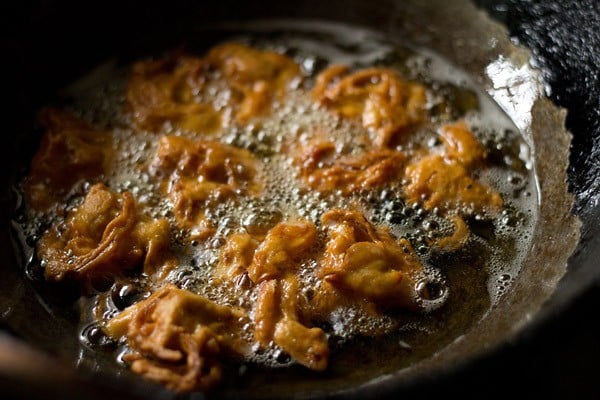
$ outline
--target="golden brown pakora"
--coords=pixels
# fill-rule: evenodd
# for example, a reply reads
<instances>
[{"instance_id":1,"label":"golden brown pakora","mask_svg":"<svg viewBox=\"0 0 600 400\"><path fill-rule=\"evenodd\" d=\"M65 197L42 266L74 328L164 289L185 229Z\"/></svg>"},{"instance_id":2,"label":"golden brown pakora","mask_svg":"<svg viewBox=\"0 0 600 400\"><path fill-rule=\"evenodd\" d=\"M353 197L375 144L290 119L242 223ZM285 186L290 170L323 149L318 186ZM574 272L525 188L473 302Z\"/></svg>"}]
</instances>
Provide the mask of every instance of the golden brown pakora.
<instances>
[{"instance_id":1,"label":"golden brown pakora","mask_svg":"<svg viewBox=\"0 0 600 400\"><path fill-rule=\"evenodd\" d=\"M239 103L235 115L237 123L244 124L253 118L267 114L275 101L281 101L290 89L293 81L301 78L300 67L291 58L273 51L261 50L237 43L225 43L211 49L206 56L206 61L221 72L234 92L235 98L234 102Z\"/></svg>"},{"instance_id":2,"label":"golden brown pakora","mask_svg":"<svg viewBox=\"0 0 600 400\"><path fill-rule=\"evenodd\" d=\"M112 136L107 132L95 128L71 112L56 108L45 108L38 114L38 120L45 130L38 150L32 159L29 173L24 185L24 191L27 203L34 209L41 211L62 203L78 182L97 182L109 167L114 152L112 146Z\"/></svg>"},{"instance_id":3,"label":"golden brown pakora","mask_svg":"<svg viewBox=\"0 0 600 400\"><path fill-rule=\"evenodd\" d=\"M163 191L170 199L173 204L174 214L179 225L191 231L193 237L200 239L204 238L211 233L211 228L204 219L204 210L207 206L236 196L238 192L247 195L255 195L260 192L262 185L259 174L259 164L252 154L246 150L217 142L207 141L196 141L178 136L163 136L160 140L153 167L158 172L164 176Z\"/></svg>"},{"instance_id":4,"label":"golden brown pakora","mask_svg":"<svg viewBox=\"0 0 600 400\"><path fill-rule=\"evenodd\" d=\"M374 133L373 143L378 147L393 146L399 134L400 135L409 128L424 122L426 115L425 109L427 98L424 86L403 80L396 71L385 68L369 68L352 72L348 67L341 65L332 65L319 74L313 92L313 96L319 103L341 116L359 121L363 127Z\"/></svg>"},{"instance_id":5,"label":"golden brown pakora","mask_svg":"<svg viewBox=\"0 0 600 400\"><path fill-rule=\"evenodd\" d=\"M300 176L309 188L323 192L334 192L338 191L345 195L361 191L379 188L400 181L404 173L404 167L406 158L401 152L387 149L375 149L359 154L341 154L336 151L335 145L332 141L316 139L307 144L296 159L296 163L300 170Z\"/></svg>"},{"instance_id":6,"label":"golden brown pakora","mask_svg":"<svg viewBox=\"0 0 600 400\"><path fill-rule=\"evenodd\" d=\"M473 169L485 159L485 153L483 148L468 129L464 121L440 127L440 135L445 145L445 150L440 154L434 153L412 161L406 168L406 175L407 183L404 188L408 202L421 202L426 209L438 208L442 210L459 209L463 212L469 213L478 212L497 212L504 204L499 193L489 186L475 180L472 176Z\"/></svg>"},{"instance_id":7,"label":"golden brown pakora","mask_svg":"<svg viewBox=\"0 0 600 400\"><path fill-rule=\"evenodd\" d=\"M68 214L64 224L56 224L42 236L38 244L37 249L38 256L45 265L45 277L50 280L59 281L67 278L88 283L100 278L106 278L140 266L145 274L162 276L171 269L176 261L170 250L170 225L165 219L154 219L138 212L133 196L128 192L118 194L111 191L103 184L99 183L91 187L82 204Z\"/></svg>"},{"instance_id":8,"label":"golden brown pakora","mask_svg":"<svg viewBox=\"0 0 600 400\"><path fill-rule=\"evenodd\" d=\"M335 209L324 214L321 220L328 233L328 237L320 268L317 272L318 276L337 288L354 296L365 298L385 308L396 307L418 310L420 306L419 301L421 296L417 291L417 282L423 270L423 266L407 239L395 240L385 228L373 226L359 211Z\"/></svg>"},{"instance_id":9,"label":"golden brown pakora","mask_svg":"<svg viewBox=\"0 0 600 400\"><path fill-rule=\"evenodd\" d=\"M235 308L219 305L201 296L179 288L171 284L167 284L147 298L124 310L105 325L104 330L110 337L117 341L124 338L132 351L123 358L130 365L133 371L177 391L205 390L210 389L219 383L221 379L222 369L220 360L223 354L243 356L248 350L245 341L239 336L246 314L242 311Z\"/></svg>"},{"instance_id":10,"label":"golden brown pakora","mask_svg":"<svg viewBox=\"0 0 600 400\"><path fill-rule=\"evenodd\" d=\"M174 128L199 134L209 134L218 131L222 125L222 118L219 112L210 104L203 102L197 96L205 84L208 65L200 58L188 56L175 55L163 59L137 62L131 69L126 91L126 108L137 128L153 132L162 132L167 122Z\"/></svg>"}]
</instances>

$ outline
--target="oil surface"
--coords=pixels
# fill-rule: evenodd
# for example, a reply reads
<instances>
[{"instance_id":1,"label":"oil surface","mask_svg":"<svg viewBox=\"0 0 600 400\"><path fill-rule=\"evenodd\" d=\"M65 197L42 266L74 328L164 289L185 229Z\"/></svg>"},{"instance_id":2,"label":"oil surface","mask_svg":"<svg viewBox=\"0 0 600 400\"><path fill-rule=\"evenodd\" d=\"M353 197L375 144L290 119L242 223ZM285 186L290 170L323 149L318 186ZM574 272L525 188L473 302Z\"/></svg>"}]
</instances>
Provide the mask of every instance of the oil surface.
<instances>
[{"instance_id":1,"label":"oil surface","mask_svg":"<svg viewBox=\"0 0 600 400\"><path fill-rule=\"evenodd\" d=\"M520 265L530 246L531 233L537 218L537 182L531 171L530 150L512 122L490 98L464 73L445 60L425 49L389 43L374 33L343 26L269 24L260 24L222 28L223 40L237 41L290 55L302 68L305 78L298 81L284 103L276 105L271 115L254 124L246 126L230 125L214 140L249 150L261 161L261 173L266 189L260 197L241 196L206 210L206 217L216 228L216 234L206 242L185 242L186 232L176 232L172 241L181 262L167 279L181 287L202 295L220 304L251 308L257 293L238 283L215 285L211 276L220 256L220 247L230 234L261 223L272 225L273 221L304 217L320 227L320 217L329 210L359 204L372 224L389 227L394 236L408 238L426 267L427 280L436 284L439 292L428 313L418 315L400 312L374 318L351 308L342 308L333 314L324 329L330 336L333 352L329 377L362 377L359 365L376 365L379 373L395 370L429 356L467 330L499 302L519 273ZM347 196L304 191L289 157L281 152L290 140L300 143L309 141L316 125L325 128L338 147L353 149L368 132L356 124L341 119L314 104L309 94L316 76L327 64L342 63L354 68L381 66L395 68L406 78L420 82L427 87L430 120L408 139L400 142L396 148L409 155L417 149L439 146L434 126L458 119L465 119L488 152L488 168L480 169L478 180L493 186L502 196L505 204L500 216L475 215L468 221L471 233L465 247L454 253L438 253L427 239L443 236L452 226L437 210L427 211L418 204L406 204L399 187L392 185L368 192ZM130 191L145 210L153 216L172 218L172 206L161 194L157 178L151 167L157 144L157 134L132 131L127 115L122 114L127 67L110 62L65 90L64 103L88 121L113 133L118 156L104 180L116 192ZM234 378L251 387L260 387L262 382L280 379L284 386L290 369L280 368L266 375L259 372L266 367L296 367L290 358L274 347L266 350L257 348L242 370L234 365ZM80 300L83 318L80 322L82 346L118 355L124 349L110 343L91 317L99 299L92 296ZM141 277L138 285L114 285L104 307L106 319L148 294L147 283ZM25 210L18 223L30 248L49 224L61 218L56 215L41 215ZM219 76L214 76L206 90L196 95L199 102L208 100L226 112L231 94ZM312 260L300 267L299 277L304 291L314 290L316 282ZM375 328L387 331L386 337L363 339L360 332ZM208 44L190 42L188 53L202 55ZM33 276L39 276L40 264L34 259L25 269ZM186 136L190 134L166 125L167 134ZM82 198L71 198L70 207L78 206ZM139 164L150 166L140 171Z\"/></svg>"}]
</instances>

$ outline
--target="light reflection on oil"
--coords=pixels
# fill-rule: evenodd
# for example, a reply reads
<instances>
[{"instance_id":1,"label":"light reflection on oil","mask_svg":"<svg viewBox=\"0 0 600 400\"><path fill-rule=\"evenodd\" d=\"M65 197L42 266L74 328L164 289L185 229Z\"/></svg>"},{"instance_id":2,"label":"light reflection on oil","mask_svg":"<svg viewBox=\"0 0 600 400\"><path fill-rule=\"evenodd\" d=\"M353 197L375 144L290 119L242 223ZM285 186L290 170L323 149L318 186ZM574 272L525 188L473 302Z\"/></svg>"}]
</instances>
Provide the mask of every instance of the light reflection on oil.
<instances>
[{"instance_id":1,"label":"light reflection on oil","mask_svg":"<svg viewBox=\"0 0 600 400\"><path fill-rule=\"evenodd\" d=\"M498 58L487 66L485 71L493 86L487 91L512 119L516 126L523 132L528 132L531 125L531 110L535 101L543 95L543 87L539 72L526 63L520 66L515 64L514 61L500 54Z\"/></svg>"}]
</instances>

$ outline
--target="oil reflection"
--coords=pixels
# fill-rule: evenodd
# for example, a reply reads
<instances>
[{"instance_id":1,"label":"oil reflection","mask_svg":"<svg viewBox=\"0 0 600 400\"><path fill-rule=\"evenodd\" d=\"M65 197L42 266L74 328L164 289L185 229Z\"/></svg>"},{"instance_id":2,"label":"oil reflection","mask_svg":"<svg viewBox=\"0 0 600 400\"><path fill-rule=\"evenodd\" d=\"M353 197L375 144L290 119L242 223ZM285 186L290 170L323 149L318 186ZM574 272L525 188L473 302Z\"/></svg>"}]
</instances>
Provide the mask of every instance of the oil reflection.
<instances>
[{"instance_id":1,"label":"oil reflection","mask_svg":"<svg viewBox=\"0 0 600 400\"><path fill-rule=\"evenodd\" d=\"M494 61L487 66L485 71L493 86L487 90L492 97L503 109L508 114L519 129L524 132L528 132L532 122L531 115L531 110L536 99L543 95L543 87L540 76L538 71L529 64L516 65L513 60L509 59L502 54Z\"/></svg>"}]
</instances>

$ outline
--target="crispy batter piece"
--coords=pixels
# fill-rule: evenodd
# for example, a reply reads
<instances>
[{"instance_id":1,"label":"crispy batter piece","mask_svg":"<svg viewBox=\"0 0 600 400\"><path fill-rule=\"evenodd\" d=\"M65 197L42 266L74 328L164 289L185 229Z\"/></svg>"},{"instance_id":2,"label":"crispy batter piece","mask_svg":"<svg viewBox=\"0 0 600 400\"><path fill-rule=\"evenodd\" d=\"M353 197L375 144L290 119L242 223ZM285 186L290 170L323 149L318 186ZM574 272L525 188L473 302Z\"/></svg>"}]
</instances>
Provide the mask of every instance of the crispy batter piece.
<instances>
[{"instance_id":1,"label":"crispy batter piece","mask_svg":"<svg viewBox=\"0 0 600 400\"><path fill-rule=\"evenodd\" d=\"M484 148L472 133L467 125L463 120L455 123L443 125L438 132L445 146L444 156L448 159L457 162L467 167L477 166L486 160L486 153Z\"/></svg>"},{"instance_id":2,"label":"crispy batter piece","mask_svg":"<svg viewBox=\"0 0 600 400\"><path fill-rule=\"evenodd\" d=\"M359 191L377 188L401 179L404 172L405 157L401 152L387 149L374 149L358 155L344 155L337 152L333 143L326 140L316 140L308 143L307 145L296 159L296 163L300 168L300 176L311 189L327 192L340 191L344 196Z\"/></svg>"},{"instance_id":3,"label":"crispy batter piece","mask_svg":"<svg viewBox=\"0 0 600 400\"><path fill-rule=\"evenodd\" d=\"M212 388L220 382L222 373L219 359L224 355L230 356L234 355L241 356L248 352L247 344L238 336L242 326L246 321L246 316L241 310L216 304L203 297L168 284L146 299L126 309L107 323L104 328L106 334L115 340L120 340L123 336L133 352L124 357L133 371L149 379L159 382L176 391L206 390Z\"/></svg>"},{"instance_id":4,"label":"crispy batter piece","mask_svg":"<svg viewBox=\"0 0 600 400\"><path fill-rule=\"evenodd\" d=\"M98 130L68 111L54 108L45 108L38 115L39 122L46 130L43 136L38 150L32 160L29 174L25 180L24 191L29 206L36 210L42 211L61 203L64 198L79 181L96 181L105 173L113 156L112 137L106 132Z\"/></svg>"},{"instance_id":5,"label":"crispy batter piece","mask_svg":"<svg viewBox=\"0 0 600 400\"><path fill-rule=\"evenodd\" d=\"M332 65L319 74L313 92L313 96L318 102L342 117L360 120L361 125L374 133L373 143L378 147L392 146L398 136L408 128L422 123L425 119L426 89L421 85L405 81L393 70L382 68L369 68L350 73L348 66Z\"/></svg>"},{"instance_id":6,"label":"crispy batter piece","mask_svg":"<svg viewBox=\"0 0 600 400\"><path fill-rule=\"evenodd\" d=\"M236 233L228 237L227 241L221 249L221 255L214 274L217 277L224 280L236 278L240 273L247 273L251 280L256 284L269 279L277 279L282 277L288 272L294 272L299 262L317 243L317 231L315 225L307 221L286 221L277 224L264 235L251 235L247 233Z\"/></svg>"},{"instance_id":7,"label":"crispy batter piece","mask_svg":"<svg viewBox=\"0 0 600 400\"><path fill-rule=\"evenodd\" d=\"M292 274L287 274L285 278L265 280L260 285L255 311L255 339L264 346L268 346L271 341L278 345L294 359L303 365L314 370L321 371L327 368L329 353L328 341L327 336L323 330L317 327L309 328L299 320L298 311L299 284L296 277Z\"/></svg>"},{"instance_id":8,"label":"crispy batter piece","mask_svg":"<svg viewBox=\"0 0 600 400\"><path fill-rule=\"evenodd\" d=\"M288 91L293 80L300 78L300 67L291 58L275 52L256 49L237 43L225 43L210 50L206 57L207 62L221 71L239 101L239 107L236 113L237 122L243 124L257 116L264 115L270 111L274 101L280 101Z\"/></svg>"},{"instance_id":9,"label":"crispy batter piece","mask_svg":"<svg viewBox=\"0 0 600 400\"><path fill-rule=\"evenodd\" d=\"M119 196L100 183L91 187L86 197L80 206L69 213L64 223L53 226L40 240L37 247L38 256L45 264L45 279L58 281L69 278L85 282L92 282L97 278L106 278L142 264L144 273L150 275L158 273L157 277L162 277L176 262L169 249L170 243L170 228L168 222L164 219L155 220L138 212L134 198L128 191Z\"/></svg>"},{"instance_id":10,"label":"crispy batter piece","mask_svg":"<svg viewBox=\"0 0 600 400\"><path fill-rule=\"evenodd\" d=\"M228 237L226 243L222 246L219 261L213 275L222 281L228 281L236 279L241 274L246 272L251 264L256 250L261 242L246 232L241 233L235 233Z\"/></svg>"},{"instance_id":11,"label":"crispy batter piece","mask_svg":"<svg viewBox=\"0 0 600 400\"><path fill-rule=\"evenodd\" d=\"M387 229L373 226L360 212L338 209L334 209L323 215L321 221L328 231L328 239L318 276L346 294L362 297L384 308L405 308L419 310L419 295L416 291L417 280L423 267L407 239L394 240Z\"/></svg>"},{"instance_id":12,"label":"crispy batter piece","mask_svg":"<svg viewBox=\"0 0 600 400\"><path fill-rule=\"evenodd\" d=\"M501 209L502 200L499 194L491 188L474 180L465 166L455 162L450 162L440 155L430 155L408 166L406 172L408 183L405 187L408 202L423 202L425 209L432 209L436 207L445 210L456 208L478 212L488 210L492 211Z\"/></svg>"},{"instance_id":13,"label":"crispy batter piece","mask_svg":"<svg viewBox=\"0 0 600 400\"><path fill-rule=\"evenodd\" d=\"M457 215L452 217L452 221L454 225L454 229L451 235L443 237L437 240L434 244L437 249L443 251L454 251L459 249L464 246L468 238L470 231L468 226L462 217Z\"/></svg>"},{"instance_id":14,"label":"crispy batter piece","mask_svg":"<svg viewBox=\"0 0 600 400\"><path fill-rule=\"evenodd\" d=\"M204 141L197 141L177 136L164 136L160 140L154 164L155 169L167 178L163 186L163 190L170 198L174 208L174 213L179 225L184 228L191 229L192 236L197 239L203 239L212 233L211 228L204 219L204 209L209 205L235 196L239 193L250 195L255 195L259 193L262 187L258 174L258 161L246 150L216 142Z\"/></svg>"},{"instance_id":15,"label":"crispy batter piece","mask_svg":"<svg viewBox=\"0 0 600 400\"><path fill-rule=\"evenodd\" d=\"M131 114L133 121L138 128L155 132L159 132L163 130L165 123L170 123L174 128L202 134L216 132L221 128L222 122L220 113L214 109L212 105L200 102L197 98L197 93L201 91L206 81L206 72L208 65L201 59L188 56L175 56L164 59L138 62L132 66L126 90L126 108Z\"/></svg>"},{"instance_id":16,"label":"crispy batter piece","mask_svg":"<svg viewBox=\"0 0 600 400\"><path fill-rule=\"evenodd\" d=\"M456 124L446 125L440 129L440 135L445 144L445 151L441 154L431 154L410 163L406 169L407 184L404 188L408 202L422 202L426 209L432 209L437 207L443 210L447 210L459 208L464 211L481 212L498 212L503 204L500 194L490 187L478 182L471 177L473 167L485 160L485 151L468 129L465 123L461 122Z\"/></svg>"},{"instance_id":17,"label":"crispy batter piece","mask_svg":"<svg viewBox=\"0 0 600 400\"><path fill-rule=\"evenodd\" d=\"M248 268L248 274L254 283L258 283L269 279L280 278L288 272L293 272L298 264L298 260L304 258L311 248L315 246L317 239L317 231L315 225L307 221L289 221L276 224L267 234L265 238L255 251L252 261Z\"/></svg>"},{"instance_id":18,"label":"crispy batter piece","mask_svg":"<svg viewBox=\"0 0 600 400\"><path fill-rule=\"evenodd\" d=\"M230 236L222 249L221 257L215 272L216 276L222 280L235 279L246 272L254 284L258 285L258 294L254 310L255 338L262 346L269 346L273 343L278 346L295 360L311 369L324 370L327 365L329 352L327 338L323 330L315 327L309 328L301 318L302 310L298 303L300 296L296 270L302 259L307 257L317 240L317 231L315 225L307 221L289 221L279 223L269 230L263 238L256 238L246 233L237 233Z\"/></svg>"}]
</instances>

